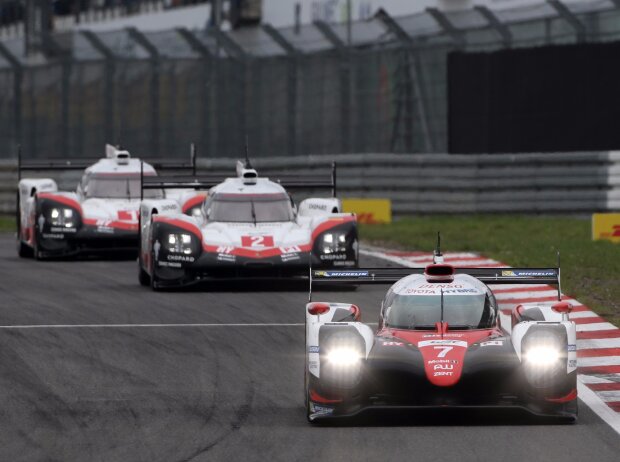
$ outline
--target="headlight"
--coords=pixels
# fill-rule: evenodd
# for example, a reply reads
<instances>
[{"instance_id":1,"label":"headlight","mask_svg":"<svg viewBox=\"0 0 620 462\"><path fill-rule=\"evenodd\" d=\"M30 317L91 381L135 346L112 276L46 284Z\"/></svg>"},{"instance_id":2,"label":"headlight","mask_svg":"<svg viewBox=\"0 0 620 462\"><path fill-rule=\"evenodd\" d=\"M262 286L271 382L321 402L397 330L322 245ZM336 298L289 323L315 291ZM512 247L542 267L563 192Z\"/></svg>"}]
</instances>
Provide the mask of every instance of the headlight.
<instances>
[{"instance_id":1,"label":"headlight","mask_svg":"<svg viewBox=\"0 0 620 462\"><path fill-rule=\"evenodd\" d=\"M335 366L346 367L354 366L361 360L359 352L356 349L343 347L344 348L336 348L328 352L326 356L327 361L331 364Z\"/></svg>"},{"instance_id":2,"label":"headlight","mask_svg":"<svg viewBox=\"0 0 620 462\"><path fill-rule=\"evenodd\" d=\"M198 207L193 207L191 210L190 216L194 217L194 218L198 219L202 218L202 213L201 206L196 206Z\"/></svg>"},{"instance_id":3,"label":"headlight","mask_svg":"<svg viewBox=\"0 0 620 462\"><path fill-rule=\"evenodd\" d=\"M52 226L59 227L71 228L75 227L75 223L73 210L69 208L58 207L50 209L50 221Z\"/></svg>"},{"instance_id":4,"label":"headlight","mask_svg":"<svg viewBox=\"0 0 620 462\"><path fill-rule=\"evenodd\" d=\"M542 368L553 366L561 357L561 353L556 348L548 346L534 346L525 352L525 359L527 364L533 367Z\"/></svg>"},{"instance_id":5,"label":"headlight","mask_svg":"<svg viewBox=\"0 0 620 462\"><path fill-rule=\"evenodd\" d=\"M321 248L323 253L325 254L346 252L346 233L325 233L322 237L322 244Z\"/></svg>"},{"instance_id":6,"label":"headlight","mask_svg":"<svg viewBox=\"0 0 620 462\"><path fill-rule=\"evenodd\" d=\"M191 238L190 234L184 233L170 233L166 242L167 250L171 253L188 254L192 254L191 242Z\"/></svg>"}]
</instances>

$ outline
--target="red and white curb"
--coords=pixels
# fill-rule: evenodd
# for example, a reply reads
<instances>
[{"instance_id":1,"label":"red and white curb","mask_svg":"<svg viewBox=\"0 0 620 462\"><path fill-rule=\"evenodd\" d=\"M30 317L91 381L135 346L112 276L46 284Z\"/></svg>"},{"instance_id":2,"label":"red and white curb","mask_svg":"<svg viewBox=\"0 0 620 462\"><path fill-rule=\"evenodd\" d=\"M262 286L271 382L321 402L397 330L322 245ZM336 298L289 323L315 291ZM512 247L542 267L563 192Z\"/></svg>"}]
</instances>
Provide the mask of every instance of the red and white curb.
<instances>
[{"instance_id":1,"label":"red and white curb","mask_svg":"<svg viewBox=\"0 0 620 462\"><path fill-rule=\"evenodd\" d=\"M620 434L620 330L578 301L563 294L562 299L572 302L573 310L569 317L577 324L578 390L580 399L609 424L613 428ZM502 325L510 329L510 312L517 304L536 302L552 302L557 300L557 289L547 285L503 285L493 287L502 315ZM432 254L425 252L406 252L372 248L359 249L361 254L378 258L409 267L422 267L432 263ZM444 253L444 261L456 267L506 267L509 266L472 252Z\"/></svg>"}]
</instances>

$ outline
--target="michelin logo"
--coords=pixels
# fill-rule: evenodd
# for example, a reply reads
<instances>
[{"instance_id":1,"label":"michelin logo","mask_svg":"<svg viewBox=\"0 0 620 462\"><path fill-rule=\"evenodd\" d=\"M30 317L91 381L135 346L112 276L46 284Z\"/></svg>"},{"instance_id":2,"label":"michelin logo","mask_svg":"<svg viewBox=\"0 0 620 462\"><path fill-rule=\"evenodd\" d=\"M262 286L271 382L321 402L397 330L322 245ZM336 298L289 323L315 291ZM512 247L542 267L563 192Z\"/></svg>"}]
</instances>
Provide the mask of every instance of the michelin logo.
<instances>
[{"instance_id":1,"label":"michelin logo","mask_svg":"<svg viewBox=\"0 0 620 462\"><path fill-rule=\"evenodd\" d=\"M325 278L334 277L363 277L369 275L369 271L316 271L315 274L316 277L327 277Z\"/></svg>"},{"instance_id":2,"label":"michelin logo","mask_svg":"<svg viewBox=\"0 0 620 462\"><path fill-rule=\"evenodd\" d=\"M502 276L515 277L556 277L556 270L533 271L535 270L502 270Z\"/></svg>"}]
</instances>

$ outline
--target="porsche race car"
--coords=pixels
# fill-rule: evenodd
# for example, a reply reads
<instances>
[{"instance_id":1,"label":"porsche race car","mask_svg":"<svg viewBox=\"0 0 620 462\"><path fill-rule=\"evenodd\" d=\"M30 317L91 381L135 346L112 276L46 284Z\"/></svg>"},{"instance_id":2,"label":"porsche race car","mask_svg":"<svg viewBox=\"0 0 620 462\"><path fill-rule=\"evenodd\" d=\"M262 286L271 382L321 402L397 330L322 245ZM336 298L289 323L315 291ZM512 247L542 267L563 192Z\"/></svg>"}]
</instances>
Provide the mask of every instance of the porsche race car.
<instances>
[{"instance_id":1,"label":"porsche race car","mask_svg":"<svg viewBox=\"0 0 620 462\"><path fill-rule=\"evenodd\" d=\"M68 160L22 161L19 155L19 179L17 197L17 248L20 257L34 257L38 259L69 256L84 252L110 251L114 250L138 253L138 210L141 198L141 177L156 176L155 168L150 164L131 157L128 151L107 145L105 158L97 160ZM85 169L75 192L59 192L57 182L51 178L21 178L22 171L60 171ZM164 166L183 169L193 167L187 163L172 162ZM161 190L144 191L147 197L164 197Z\"/></svg>"},{"instance_id":2,"label":"porsche race car","mask_svg":"<svg viewBox=\"0 0 620 462\"><path fill-rule=\"evenodd\" d=\"M177 190L176 199L145 199L141 205L141 246L139 260L139 282L157 289L187 286L202 281L216 279L300 277L308 278L309 268L355 268L358 264L358 238L355 214L342 213L341 201L335 197L336 187L335 164L329 179L287 175L274 178L259 177L247 160L245 164L237 162L237 176L225 179L215 177L165 178L144 178L144 189ZM286 189L330 189L333 197L310 198L303 200L297 206Z\"/></svg>"},{"instance_id":3,"label":"porsche race car","mask_svg":"<svg viewBox=\"0 0 620 462\"><path fill-rule=\"evenodd\" d=\"M572 421L577 418L576 355L576 330L574 322L567 320L571 307L568 302L519 305L512 312L510 333L501 325L497 302L488 284L559 284L559 268L457 268L438 262L421 269L409 268L334 270L312 270L312 281L323 283L392 284L382 303L377 332L361 322L361 309L349 303L311 302L306 305L306 330L305 389L307 416L311 422L354 416L371 409L381 410L435 408L520 408L538 416L550 416Z\"/></svg>"}]
</instances>

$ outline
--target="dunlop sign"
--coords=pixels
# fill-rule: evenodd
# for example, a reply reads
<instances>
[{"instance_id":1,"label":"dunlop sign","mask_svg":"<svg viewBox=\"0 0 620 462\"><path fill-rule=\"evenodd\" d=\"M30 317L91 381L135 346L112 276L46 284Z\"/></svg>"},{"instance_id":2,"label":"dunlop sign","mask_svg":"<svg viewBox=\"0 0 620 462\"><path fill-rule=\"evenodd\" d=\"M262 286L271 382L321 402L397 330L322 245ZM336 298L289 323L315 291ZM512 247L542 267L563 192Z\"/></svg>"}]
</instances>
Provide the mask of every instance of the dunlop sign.
<instances>
[{"instance_id":1,"label":"dunlop sign","mask_svg":"<svg viewBox=\"0 0 620 462\"><path fill-rule=\"evenodd\" d=\"M379 199L346 198L342 199L343 211L349 213L356 213L358 222L368 224L391 223L392 219L391 206L391 201L388 199Z\"/></svg>"},{"instance_id":2,"label":"dunlop sign","mask_svg":"<svg viewBox=\"0 0 620 462\"><path fill-rule=\"evenodd\" d=\"M592 234L593 240L608 240L614 242L620 243L620 213L596 213L592 215Z\"/></svg>"}]
</instances>

